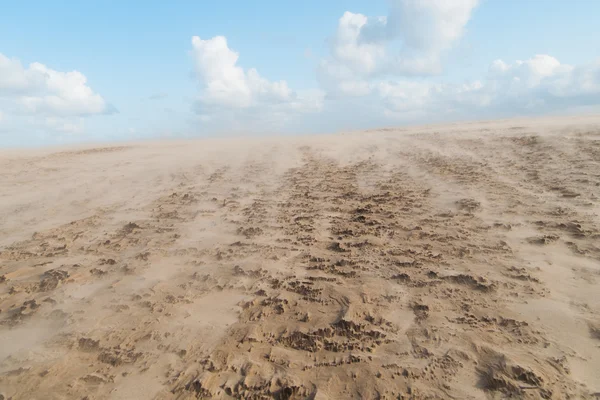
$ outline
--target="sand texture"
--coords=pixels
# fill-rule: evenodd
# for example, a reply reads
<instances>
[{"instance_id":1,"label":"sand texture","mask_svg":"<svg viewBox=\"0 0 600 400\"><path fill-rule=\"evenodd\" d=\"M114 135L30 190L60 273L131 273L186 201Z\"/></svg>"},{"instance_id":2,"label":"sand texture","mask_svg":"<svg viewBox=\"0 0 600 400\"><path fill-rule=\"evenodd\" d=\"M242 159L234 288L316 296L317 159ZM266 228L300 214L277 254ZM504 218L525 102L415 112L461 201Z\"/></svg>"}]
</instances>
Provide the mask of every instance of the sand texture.
<instances>
[{"instance_id":1,"label":"sand texture","mask_svg":"<svg viewBox=\"0 0 600 400\"><path fill-rule=\"evenodd\" d=\"M500 399L592 399L600 397L600 117L576 117L498 121L298 137L192 140L0 152L0 392L4 399Z\"/></svg>"}]
</instances>

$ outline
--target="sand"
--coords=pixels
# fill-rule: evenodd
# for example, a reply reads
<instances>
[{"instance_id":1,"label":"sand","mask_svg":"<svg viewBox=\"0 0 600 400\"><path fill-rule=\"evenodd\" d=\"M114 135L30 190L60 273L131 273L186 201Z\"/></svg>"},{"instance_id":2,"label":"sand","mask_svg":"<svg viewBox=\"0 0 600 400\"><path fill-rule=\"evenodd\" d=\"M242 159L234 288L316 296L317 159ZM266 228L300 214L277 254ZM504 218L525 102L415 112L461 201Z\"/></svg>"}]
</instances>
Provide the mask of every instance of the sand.
<instances>
[{"instance_id":1,"label":"sand","mask_svg":"<svg viewBox=\"0 0 600 400\"><path fill-rule=\"evenodd\" d=\"M599 398L600 388L600 117L574 117L495 121L298 137L189 140L0 152L0 392L5 399L188 399L196 398L289 399L374 399Z\"/></svg>"}]
</instances>

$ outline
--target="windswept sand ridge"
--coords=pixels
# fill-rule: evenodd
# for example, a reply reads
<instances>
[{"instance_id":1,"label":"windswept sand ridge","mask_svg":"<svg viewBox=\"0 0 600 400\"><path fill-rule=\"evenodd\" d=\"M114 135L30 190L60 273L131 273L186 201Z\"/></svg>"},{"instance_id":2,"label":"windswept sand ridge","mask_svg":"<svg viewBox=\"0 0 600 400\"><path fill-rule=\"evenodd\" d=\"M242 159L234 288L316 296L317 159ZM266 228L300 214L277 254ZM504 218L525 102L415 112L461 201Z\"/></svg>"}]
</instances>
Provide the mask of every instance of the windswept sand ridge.
<instances>
[{"instance_id":1,"label":"windswept sand ridge","mask_svg":"<svg viewBox=\"0 0 600 400\"><path fill-rule=\"evenodd\" d=\"M171 399L190 398L369 399L482 398L597 398L600 392L600 244L600 118L527 120L376 131L304 138L184 141L2 155L0 177L0 392L6 398Z\"/></svg>"}]
</instances>

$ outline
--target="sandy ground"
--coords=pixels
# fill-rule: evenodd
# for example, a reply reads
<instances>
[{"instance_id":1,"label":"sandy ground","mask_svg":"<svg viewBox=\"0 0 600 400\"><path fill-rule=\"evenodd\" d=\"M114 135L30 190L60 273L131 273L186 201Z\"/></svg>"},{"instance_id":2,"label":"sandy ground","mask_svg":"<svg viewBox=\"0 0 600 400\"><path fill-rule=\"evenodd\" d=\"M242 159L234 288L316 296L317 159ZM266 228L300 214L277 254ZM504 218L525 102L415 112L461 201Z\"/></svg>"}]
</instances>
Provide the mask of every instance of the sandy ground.
<instances>
[{"instance_id":1,"label":"sandy ground","mask_svg":"<svg viewBox=\"0 0 600 400\"><path fill-rule=\"evenodd\" d=\"M600 398L600 117L580 117L460 124L290 138L179 141L61 149L0 152L0 392L5 399L184 399L195 398L292 399L454 399L517 398L570 399Z\"/></svg>"}]
</instances>

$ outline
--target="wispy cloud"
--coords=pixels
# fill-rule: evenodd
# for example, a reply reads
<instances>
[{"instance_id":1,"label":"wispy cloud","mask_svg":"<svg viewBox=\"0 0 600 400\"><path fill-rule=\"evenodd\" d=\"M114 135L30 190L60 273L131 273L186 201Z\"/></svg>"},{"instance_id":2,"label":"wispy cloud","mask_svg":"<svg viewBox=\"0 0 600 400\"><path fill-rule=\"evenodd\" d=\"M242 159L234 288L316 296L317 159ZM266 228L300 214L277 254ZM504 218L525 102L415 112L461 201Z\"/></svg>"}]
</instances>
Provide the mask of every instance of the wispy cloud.
<instances>
[{"instance_id":1,"label":"wispy cloud","mask_svg":"<svg viewBox=\"0 0 600 400\"><path fill-rule=\"evenodd\" d=\"M155 93L149 96L148 95L148 100L159 100L164 99L168 97L168 94L164 92L158 92L160 93Z\"/></svg>"}]
</instances>

